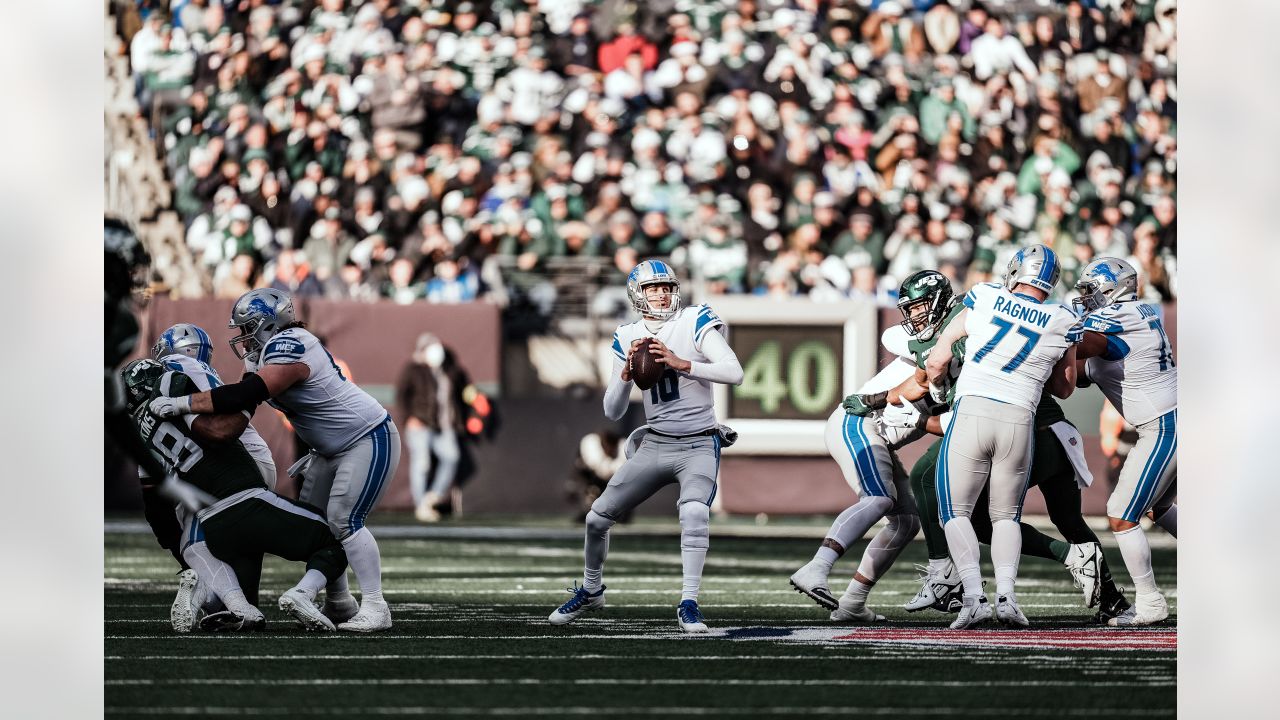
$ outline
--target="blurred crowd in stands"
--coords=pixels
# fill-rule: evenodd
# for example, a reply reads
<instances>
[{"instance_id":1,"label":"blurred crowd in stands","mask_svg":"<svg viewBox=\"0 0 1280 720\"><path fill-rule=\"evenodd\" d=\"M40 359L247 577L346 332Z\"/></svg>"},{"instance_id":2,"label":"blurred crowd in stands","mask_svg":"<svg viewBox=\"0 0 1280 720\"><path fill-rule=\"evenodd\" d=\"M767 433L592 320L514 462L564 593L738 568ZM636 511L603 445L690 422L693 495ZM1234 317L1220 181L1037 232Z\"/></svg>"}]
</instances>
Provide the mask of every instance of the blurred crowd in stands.
<instances>
[{"instance_id":1,"label":"blurred crowd in stands","mask_svg":"<svg viewBox=\"0 0 1280 720\"><path fill-rule=\"evenodd\" d=\"M959 288L997 276L1017 248L1036 241L1053 246L1064 262L1063 288L1093 255L1125 256L1140 269L1146 299L1170 301L1176 297L1177 38L1174 0L480 0L469 2L434 0L116 0L117 24L127 44L139 104L163 153L189 247L220 297L268 284L307 297L453 303L481 299L546 307L555 298L546 281L547 270L590 257L616 285L639 259L660 255L678 266L702 296L726 293L892 300L899 281L918 269L939 268Z\"/></svg>"}]
</instances>

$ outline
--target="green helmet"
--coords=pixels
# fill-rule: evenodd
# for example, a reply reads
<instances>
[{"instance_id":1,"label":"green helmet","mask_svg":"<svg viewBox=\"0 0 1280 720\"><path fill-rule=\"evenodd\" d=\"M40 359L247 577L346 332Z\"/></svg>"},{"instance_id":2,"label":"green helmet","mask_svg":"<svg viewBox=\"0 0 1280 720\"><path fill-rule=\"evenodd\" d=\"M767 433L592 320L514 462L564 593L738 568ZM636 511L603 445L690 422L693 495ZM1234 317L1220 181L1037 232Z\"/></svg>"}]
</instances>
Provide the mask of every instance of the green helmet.
<instances>
[{"instance_id":1,"label":"green helmet","mask_svg":"<svg viewBox=\"0 0 1280 720\"><path fill-rule=\"evenodd\" d=\"M131 361L120 373L126 389L126 405L128 413L133 413L139 405L154 394L166 370L160 363L149 358L144 358Z\"/></svg>"},{"instance_id":2,"label":"green helmet","mask_svg":"<svg viewBox=\"0 0 1280 720\"><path fill-rule=\"evenodd\" d=\"M903 317L902 326L908 333L920 341L927 342L937 333L953 303L954 296L950 281L942 274L933 270L922 270L911 275L901 284L897 306Z\"/></svg>"}]
</instances>

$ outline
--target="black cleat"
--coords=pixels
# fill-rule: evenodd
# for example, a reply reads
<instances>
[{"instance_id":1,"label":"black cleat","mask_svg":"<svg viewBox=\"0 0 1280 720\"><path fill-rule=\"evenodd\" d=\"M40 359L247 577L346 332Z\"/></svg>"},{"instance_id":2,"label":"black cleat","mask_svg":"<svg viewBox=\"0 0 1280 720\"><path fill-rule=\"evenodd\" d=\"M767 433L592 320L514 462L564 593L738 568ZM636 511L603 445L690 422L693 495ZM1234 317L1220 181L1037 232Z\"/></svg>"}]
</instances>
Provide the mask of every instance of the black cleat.
<instances>
[{"instance_id":1,"label":"black cleat","mask_svg":"<svg viewBox=\"0 0 1280 720\"><path fill-rule=\"evenodd\" d=\"M1131 607L1130 603L1124 596L1122 592L1117 589L1114 595L1105 592L1099 605L1099 609L1093 618L1093 622L1097 624L1106 625L1111 618L1118 616L1122 614Z\"/></svg>"}]
</instances>

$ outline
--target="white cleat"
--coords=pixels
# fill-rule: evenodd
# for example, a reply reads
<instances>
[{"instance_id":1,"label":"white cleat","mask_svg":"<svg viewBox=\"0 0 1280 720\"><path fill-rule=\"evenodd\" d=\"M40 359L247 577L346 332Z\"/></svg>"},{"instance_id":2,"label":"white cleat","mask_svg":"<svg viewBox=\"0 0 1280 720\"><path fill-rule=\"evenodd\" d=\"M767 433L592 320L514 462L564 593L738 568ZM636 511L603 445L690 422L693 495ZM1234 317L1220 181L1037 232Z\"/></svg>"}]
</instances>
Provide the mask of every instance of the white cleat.
<instances>
[{"instance_id":1,"label":"white cleat","mask_svg":"<svg viewBox=\"0 0 1280 720\"><path fill-rule=\"evenodd\" d=\"M829 589L827 573L816 560L808 563L793 574L789 579L790 585L798 591L815 601L818 605L827 610L836 610L838 603Z\"/></svg>"},{"instance_id":2,"label":"white cleat","mask_svg":"<svg viewBox=\"0 0 1280 720\"><path fill-rule=\"evenodd\" d=\"M1100 580L1102 560L1103 556L1099 544L1091 542L1071 545L1064 564L1071 573L1076 586L1082 589L1086 607L1093 608L1099 603L1101 596L1101 585Z\"/></svg>"},{"instance_id":3,"label":"white cleat","mask_svg":"<svg viewBox=\"0 0 1280 720\"><path fill-rule=\"evenodd\" d=\"M1017 605L1016 598L1012 592L1006 595L998 595L995 611L996 620L1002 624L1011 627L1029 627L1029 621Z\"/></svg>"},{"instance_id":4,"label":"white cleat","mask_svg":"<svg viewBox=\"0 0 1280 720\"><path fill-rule=\"evenodd\" d=\"M343 595L331 595L326 593L325 601L321 612L336 625L343 623L351 619L359 612L360 605L350 593Z\"/></svg>"},{"instance_id":5,"label":"white cleat","mask_svg":"<svg viewBox=\"0 0 1280 720\"><path fill-rule=\"evenodd\" d=\"M174 631L181 633L190 633L197 625L202 614L198 601L198 574L192 569L186 569L179 574L179 587L171 608L171 624Z\"/></svg>"},{"instance_id":6,"label":"white cleat","mask_svg":"<svg viewBox=\"0 0 1280 720\"><path fill-rule=\"evenodd\" d=\"M985 596L976 595L974 596L964 596L958 618L950 625L950 629L966 629L991 619L994 614Z\"/></svg>"},{"instance_id":7,"label":"white cleat","mask_svg":"<svg viewBox=\"0 0 1280 720\"><path fill-rule=\"evenodd\" d=\"M677 611L678 628L685 633L707 633L709 629L705 623L696 600L687 599L678 604Z\"/></svg>"},{"instance_id":8,"label":"white cleat","mask_svg":"<svg viewBox=\"0 0 1280 720\"><path fill-rule=\"evenodd\" d=\"M334 624L316 607L313 601L303 589L293 588L281 595L278 603L279 609L292 617L300 623L303 628L309 631L331 632L335 630Z\"/></svg>"},{"instance_id":9,"label":"white cleat","mask_svg":"<svg viewBox=\"0 0 1280 720\"><path fill-rule=\"evenodd\" d=\"M392 625L391 613L385 600L378 600L364 599L361 603L360 609L351 619L338 625L337 629L343 631L369 633L390 629Z\"/></svg>"},{"instance_id":10,"label":"white cleat","mask_svg":"<svg viewBox=\"0 0 1280 720\"><path fill-rule=\"evenodd\" d=\"M1121 614L1108 620L1108 625L1115 627L1140 626L1150 625L1166 619L1169 615L1167 603L1163 595L1158 592L1147 594L1138 594L1132 607Z\"/></svg>"},{"instance_id":11,"label":"white cleat","mask_svg":"<svg viewBox=\"0 0 1280 720\"><path fill-rule=\"evenodd\" d=\"M590 594L585 587L581 587L576 584L567 590L574 594L570 599L558 608L549 616L548 621L554 625L563 625L571 622L586 612L597 610L605 607L605 599L604 592L607 587L602 585L598 591Z\"/></svg>"},{"instance_id":12,"label":"white cleat","mask_svg":"<svg viewBox=\"0 0 1280 720\"><path fill-rule=\"evenodd\" d=\"M931 607L941 612L954 612L959 609L953 596L959 593L962 583L953 563L948 559L941 571L931 573L925 566L916 566L926 574L921 578L923 585L915 597L902 606L909 612L917 612Z\"/></svg>"},{"instance_id":13,"label":"white cleat","mask_svg":"<svg viewBox=\"0 0 1280 720\"><path fill-rule=\"evenodd\" d=\"M230 610L225 610L205 615L200 622L199 626L202 631L213 633L222 633L246 631L256 629L258 623Z\"/></svg>"},{"instance_id":14,"label":"white cleat","mask_svg":"<svg viewBox=\"0 0 1280 720\"><path fill-rule=\"evenodd\" d=\"M830 620L834 622L872 623L885 621L885 617L874 612L866 607L864 603L856 603L843 595L838 604L838 608L830 614Z\"/></svg>"}]
</instances>

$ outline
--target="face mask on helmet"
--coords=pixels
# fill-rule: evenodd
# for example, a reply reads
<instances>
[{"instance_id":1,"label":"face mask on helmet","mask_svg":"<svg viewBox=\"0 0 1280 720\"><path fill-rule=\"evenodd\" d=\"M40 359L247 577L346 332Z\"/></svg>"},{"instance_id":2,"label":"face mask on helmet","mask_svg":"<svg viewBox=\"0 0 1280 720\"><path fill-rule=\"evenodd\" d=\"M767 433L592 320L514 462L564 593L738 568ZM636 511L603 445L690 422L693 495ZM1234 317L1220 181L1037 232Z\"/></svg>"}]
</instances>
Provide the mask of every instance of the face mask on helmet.
<instances>
[{"instance_id":1,"label":"face mask on helmet","mask_svg":"<svg viewBox=\"0 0 1280 720\"><path fill-rule=\"evenodd\" d=\"M262 318L254 318L247 321L242 325L231 327L242 330L240 334L229 340L229 344L237 358L243 360L255 360L263 345L256 335L263 322Z\"/></svg>"},{"instance_id":2,"label":"face mask on helmet","mask_svg":"<svg viewBox=\"0 0 1280 720\"><path fill-rule=\"evenodd\" d=\"M953 296L949 279L935 271L922 271L910 277L903 283L899 291L898 308L903 317L901 325L911 335L921 341L928 341L936 334L950 307Z\"/></svg>"},{"instance_id":3,"label":"face mask on helmet","mask_svg":"<svg viewBox=\"0 0 1280 720\"><path fill-rule=\"evenodd\" d=\"M643 262L634 269L628 279L627 292L634 309L644 317L664 321L674 316L680 310L680 285L672 269L666 263L651 260ZM661 291L664 286L666 291Z\"/></svg>"},{"instance_id":4,"label":"face mask on helmet","mask_svg":"<svg viewBox=\"0 0 1280 720\"><path fill-rule=\"evenodd\" d=\"M126 394L126 408L129 413L133 412L154 393L156 387L165 371L163 366L153 360L144 358L136 360L128 364L121 372L121 377L125 386Z\"/></svg>"}]
</instances>

